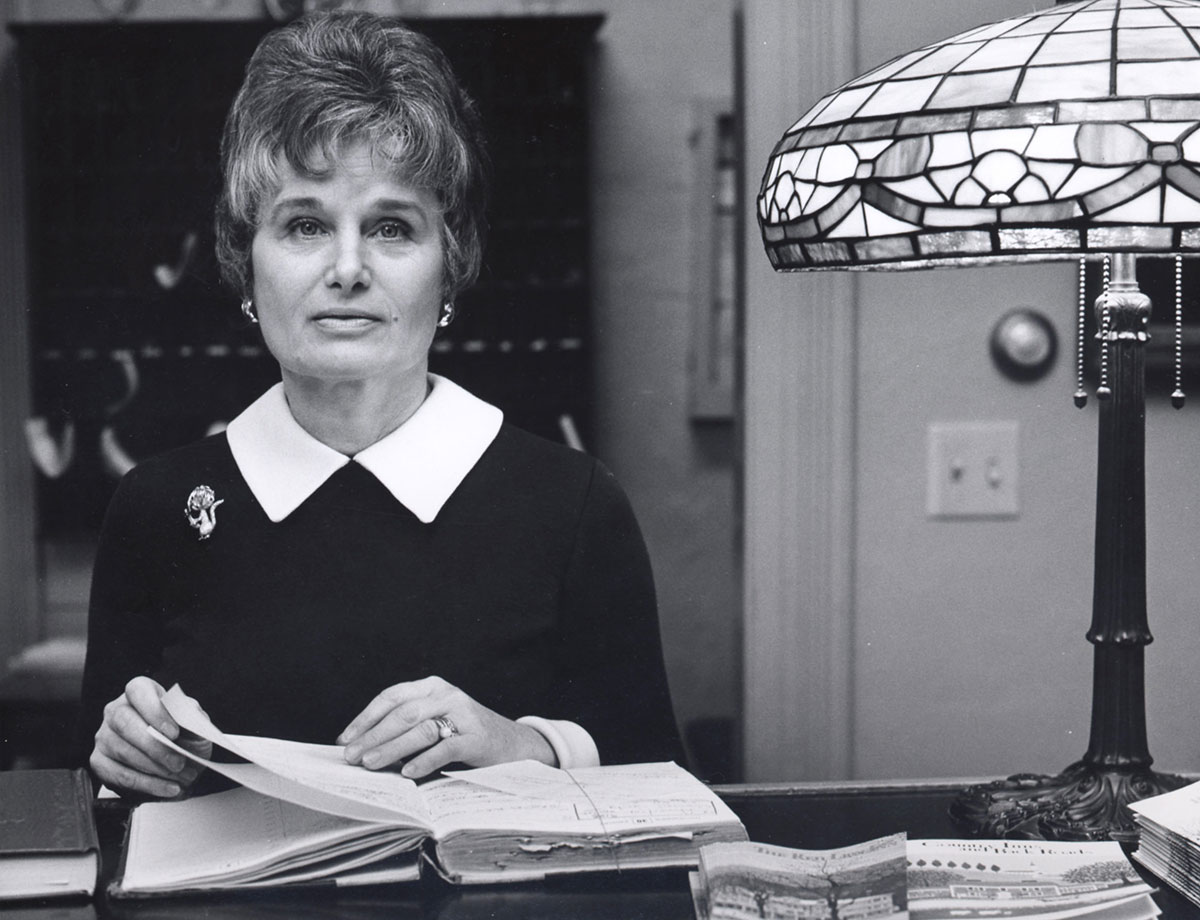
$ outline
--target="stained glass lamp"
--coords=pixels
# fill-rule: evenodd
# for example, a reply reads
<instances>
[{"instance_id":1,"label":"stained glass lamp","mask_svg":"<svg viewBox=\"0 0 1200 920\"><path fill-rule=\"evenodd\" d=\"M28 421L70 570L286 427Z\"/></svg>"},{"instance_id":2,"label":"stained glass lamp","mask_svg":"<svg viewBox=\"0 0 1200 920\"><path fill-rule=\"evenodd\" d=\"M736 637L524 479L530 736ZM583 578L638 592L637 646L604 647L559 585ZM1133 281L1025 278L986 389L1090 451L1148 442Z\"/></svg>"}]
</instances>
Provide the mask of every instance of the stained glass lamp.
<instances>
[{"instance_id":1,"label":"stained glass lamp","mask_svg":"<svg viewBox=\"0 0 1200 920\"><path fill-rule=\"evenodd\" d=\"M1096 305L1104 377L1098 386L1099 434L1092 625L1094 672L1089 746L1081 760L1055 775L1025 774L964 791L951 811L966 830L979 835L1125 839L1137 835L1126 804L1182 784L1182 778L1153 772L1146 737L1143 648L1151 641L1146 612L1144 458L1144 366L1150 303L1136 283L1138 258L1200 255L1200 0L1076 0L980 27L898 57L823 97L787 130L770 157L757 203L761 233L771 265L782 271L913 269L1037 260L1080 260L1080 310L1086 261L1103 260L1108 282ZM1088 401L1081 379L1076 404ZM1172 401L1181 407L1184 395L1178 385Z\"/></svg>"}]
</instances>

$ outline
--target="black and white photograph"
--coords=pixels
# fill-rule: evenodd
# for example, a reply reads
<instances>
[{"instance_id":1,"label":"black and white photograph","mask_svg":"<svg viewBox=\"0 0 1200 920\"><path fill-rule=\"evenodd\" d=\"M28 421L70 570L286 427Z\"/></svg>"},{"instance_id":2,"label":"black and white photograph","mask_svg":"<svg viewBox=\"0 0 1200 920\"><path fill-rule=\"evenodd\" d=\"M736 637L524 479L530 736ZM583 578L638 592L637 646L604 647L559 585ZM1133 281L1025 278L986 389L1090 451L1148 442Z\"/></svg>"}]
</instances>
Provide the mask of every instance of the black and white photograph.
<instances>
[{"instance_id":1,"label":"black and white photograph","mask_svg":"<svg viewBox=\"0 0 1200 920\"><path fill-rule=\"evenodd\" d=\"M1160 819L1200 777L1200 629L1195 625L1200 507L1200 0L0 0L0 913L99 920L137 915L702 918L695 879L708 845L850 852L875 840L1112 842L1148 891L1107 911L1197 919L1192 832Z\"/></svg>"}]
</instances>

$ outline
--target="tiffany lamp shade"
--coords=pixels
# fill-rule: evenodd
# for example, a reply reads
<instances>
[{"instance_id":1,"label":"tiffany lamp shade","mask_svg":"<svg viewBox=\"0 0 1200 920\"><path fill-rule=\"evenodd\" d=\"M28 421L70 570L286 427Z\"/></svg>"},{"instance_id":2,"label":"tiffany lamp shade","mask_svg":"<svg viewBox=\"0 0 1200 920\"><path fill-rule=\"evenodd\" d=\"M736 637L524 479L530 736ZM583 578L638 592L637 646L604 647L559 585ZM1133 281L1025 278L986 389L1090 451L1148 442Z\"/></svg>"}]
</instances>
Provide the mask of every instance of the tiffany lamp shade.
<instances>
[{"instance_id":1,"label":"tiffany lamp shade","mask_svg":"<svg viewBox=\"0 0 1200 920\"><path fill-rule=\"evenodd\" d=\"M1145 727L1144 646L1150 642L1145 599L1144 364L1150 303L1136 283L1137 258L1200 255L1200 0L1078 0L981 27L898 57L823 97L786 131L771 155L756 205L766 252L776 270L905 269L1058 259L1080 260L1097 259L1112 267L1107 287L1095 304L1106 375L1098 389L1099 440L1092 626L1087 635L1095 650L1090 743L1082 759L1055 776L1024 774L963 792L952 813L970 832L992 836L1041 836L1066 839L1132 837L1137 833L1125 804L1182 784L1181 778L1152 772ZM1087 402L1081 379L1076 404ZM1183 405L1178 385L1172 401Z\"/></svg>"}]
</instances>

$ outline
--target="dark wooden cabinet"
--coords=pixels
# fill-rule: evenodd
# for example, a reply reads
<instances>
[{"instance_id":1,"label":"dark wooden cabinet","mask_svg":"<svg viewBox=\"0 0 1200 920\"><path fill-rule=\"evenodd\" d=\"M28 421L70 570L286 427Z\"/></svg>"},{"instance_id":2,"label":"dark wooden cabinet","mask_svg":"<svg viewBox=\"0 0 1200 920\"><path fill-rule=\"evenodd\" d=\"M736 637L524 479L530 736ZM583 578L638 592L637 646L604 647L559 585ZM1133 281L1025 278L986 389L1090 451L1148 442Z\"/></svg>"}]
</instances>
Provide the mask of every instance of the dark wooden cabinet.
<instances>
[{"instance_id":1,"label":"dark wooden cabinet","mask_svg":"<svg viewBox=\"0 0 1200 920\"><path fill-rule=\"evenodd\" d=\"M236 295L220 285L213 253L212 209L219 183L217 149L223 119L254 46L272 24L265 21L13 26L22 86L29 238L33 412L60 445L71 429L75 455L61 475L38 474L39 529L42 537L79 537L95 533L124 464L203 436L214 423L226 421L279 377L276 366L240 315ZM586 435L590 426L589 318L588 65L599 16L410 20L444 49L480 106L490 138L494 175L488 251L481 280L459 300L459 318L435 343L431 366L499 406L520 426L560 440L564 416Z\"/></svg>"}]
</instances>

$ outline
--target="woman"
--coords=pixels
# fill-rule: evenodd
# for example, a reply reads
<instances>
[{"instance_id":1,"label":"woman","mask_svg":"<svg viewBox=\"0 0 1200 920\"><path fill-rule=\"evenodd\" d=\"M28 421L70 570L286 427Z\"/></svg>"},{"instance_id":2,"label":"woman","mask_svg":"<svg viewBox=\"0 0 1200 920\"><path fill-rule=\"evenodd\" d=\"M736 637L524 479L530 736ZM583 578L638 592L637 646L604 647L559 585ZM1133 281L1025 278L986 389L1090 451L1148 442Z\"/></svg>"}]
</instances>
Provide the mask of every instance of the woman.
<instances>
[{"instance_id":1,"label":"woman","mask_svg":"<svg viewBox=\"0 0 1200 920\"><path fill-rule=\"evenodd\" d=\"M478 766L524 758L565 766L681 757L664 670L648 558L627 499L597 461L512 428L498 410L426 369L432 337L453 317L454 297L473 281L482 258L484 158L477 115L436 47L392 20L356 12L307 16L267 36L251 60L221 142L225 184L217 215L218 255L225 277L243 292L243 309L280 365L282 380L232 422L226 432L140 465L121 482L106 519L94 572L84 690L84 727L94 736L89 765L104 784L139 795L178 796L192 784L196 771L150 735L151 726L176 739L180 732L159 701L164 687L177 682L227 731L344 745L347 761L420 778L452 762Z\"/></svg>"}]
</instances>

